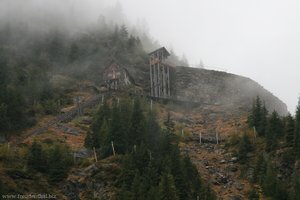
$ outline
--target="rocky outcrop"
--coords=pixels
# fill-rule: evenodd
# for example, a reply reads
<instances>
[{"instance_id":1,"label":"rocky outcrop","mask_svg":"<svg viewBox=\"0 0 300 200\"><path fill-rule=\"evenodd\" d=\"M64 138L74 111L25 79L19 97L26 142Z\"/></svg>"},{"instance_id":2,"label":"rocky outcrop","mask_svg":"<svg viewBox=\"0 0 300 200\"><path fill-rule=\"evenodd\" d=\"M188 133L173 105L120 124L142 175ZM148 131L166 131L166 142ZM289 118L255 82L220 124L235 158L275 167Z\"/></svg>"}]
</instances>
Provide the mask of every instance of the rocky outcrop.
<instances>
[{"instance_id":1,"label":"rocky outcrop","mask_svg":"<svg viewBox=\"0 0 300 200\"><path fill-rule=\"evenodd\" d=\"M224 72L188 67L177 67L174 69L173 84L174 85L173 92L173 96L178 99L182 100L200 102L225 106L229 108L236 108L246 110L251 108L253 100L258 96L264 101L268 110L271 111L276 110L279 114L283 115L287 114L287 106L279 99L256 82L248 78Z\"/></svg>"}]
</instances>

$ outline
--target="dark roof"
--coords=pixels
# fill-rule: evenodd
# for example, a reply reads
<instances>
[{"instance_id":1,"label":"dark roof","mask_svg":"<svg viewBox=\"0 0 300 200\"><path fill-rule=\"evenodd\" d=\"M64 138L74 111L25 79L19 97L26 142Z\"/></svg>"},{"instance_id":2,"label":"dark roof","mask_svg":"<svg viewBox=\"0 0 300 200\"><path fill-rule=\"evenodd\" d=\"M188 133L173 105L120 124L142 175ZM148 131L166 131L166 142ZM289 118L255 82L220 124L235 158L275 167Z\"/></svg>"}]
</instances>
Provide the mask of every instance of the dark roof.
<instances>
[{"instance_id":1,"label":"dark roof","mask_svg":"<svg viewBox=\"0 0 300 200\"><path fill-rule=\"evenodd\" d=\"M166 52L167 56L170 56L170 54L165 47L162 47L158 49L149 53L148 55L150 55L156 53L158 51L164 51L165 54Z\"/></svg>"}]
</instances>

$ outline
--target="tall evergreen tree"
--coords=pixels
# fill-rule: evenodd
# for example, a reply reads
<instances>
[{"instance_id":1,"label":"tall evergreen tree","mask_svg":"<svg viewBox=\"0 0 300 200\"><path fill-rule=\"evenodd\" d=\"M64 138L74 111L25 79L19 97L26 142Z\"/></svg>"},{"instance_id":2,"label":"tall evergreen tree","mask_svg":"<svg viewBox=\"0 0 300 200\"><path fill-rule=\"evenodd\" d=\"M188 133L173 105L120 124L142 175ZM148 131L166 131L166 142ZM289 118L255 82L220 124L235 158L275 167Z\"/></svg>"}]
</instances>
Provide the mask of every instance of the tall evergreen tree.
<instances>
[{"instance_id":1,"label":"tall evergreen tree","mask_svg":"<svg viewBox=\"0 0 300 200\"><path fill-rule=\"evenodd\" d=\"M34 141L30 149L29 148L29 152L27 160L27 165L32 168L38 171L43 172L45 171L46 163L44 157L42 146L35 141Z\"/></svg>"},{"instance_id":2,"label":"tall evergreen tree","mask_svg":"<svg viewBox=\"0 0 300 200\"><path fill-rule=\"evenodd\" d=\"M112 111L112 116L110 126L109 133L107 136L107 141L106 141L104 146L103 151L104 156L107 156L112 155L112 149L111 142L113 142L115 151L120 154L125 153L127 150L127 135L124 134L123 129L123 124L124 122L121 117L120 110L117 105L114 105Z\"/></svg>"},{"instance_id":3,"label":"tall evergreen tree","mask_svg":"<svg viewBox=\"0 0 300 200\"><path fill-rule=\"evenodd\" d=\"M179 197L178 197L175 185L174 178L171 174L167 173L163 173L165 174L162 174L160 183L159 184L159 188L160 200L179 200Z\"/></svg>"},{"instance_id":4,"label":"tall evergreen tree","mask_svg":"<svg viewBox=\"0 0 300 200\"><path fill-rule=\"evenodd\" d=\"M257 97L253 103L252 109L250 114L248 118L248 123L251 128L254 127L255 127L257 132L259 136L264 136L265 134L267 123L267 115L268 113L266 108L264 104L262 104L262 102L258 96Z\"/></svg>"},{"instance_id":5,"label":"tall evergreen tree","mask_svg":"<svg viewBox=\"0 0 300 200\"><path fill-rule=\"evenodd\" d=\"M48 164L48 172L49 178L51 182L58 182L62 180L67 177L69 169L70 169L72 162L72 158L70 153L68 149L64 147L59 145L55 145L53 149L51 149L49 153Z\"/></svg>"},{"instance_id":6,"label":"tall evergreen tree","mask_svg":"<svg viewBox=\"0 0 300 200\"><path fill-rule=\"evenodd\" d=\"M141 109L141 104L139 99L134 100L134 104L131 119L129 135L128 140L129 138L129 144L132 148L134 145L138 145L144 140L145 136L144 138L146 127L146 123L142 108Z\"/></svg>"},{"instance_id":7,"label":"tall evergreen tree","mask_svg":"<svg viewBox=\"0 0 300 200\"><path fill-rule=\"evenodd\" d=\"M146 129L145 134L145 139L146 143L151 150L157 150L159 145L157 145L161 140L160 135L161 137L161 132L160 127L157 120L156 115L154 111L149 111L147 115Z\"/></svg>"},{"instance_id":8,"label":"tall evergreen tree","mask_svg":"<svg viewBox=\"0 0 300 200\"><path fill-rule=\"evenodd\" d=\"M300 98L296 109L295 120L295 130L294 141L295 139L294 144L294 149L298 156L299 154L300 156Z\"/></svg>"},{"instance_id":9,"label":"tall evergreen tree","mask_svg":"<svg viewBox=\"0 0 300 200\"><path fill-rule=\"evenodd\" d=\"M288 115L285 119L285 126L284 131L285 129L285 135L286 141L288 145L289 146L293 146L294 142L295 130L295 123L294 118L290 115L292 114L288 114Z\"/></svg>"},{"instance_id":10,"label":"tall evergreen tree","mask_svg":"<svg viewBox=\"0 0 300 200\"><path fill-rule=\"evenodd\" d=\"M239 152L238 156L239 160L241 163L245 163L247 158L247 154L253 150L253 146L250 141L249 136L247 134L243 134L243 135L239 144Z\"/></svg>"},{"instance_id":11,"label":"tall evergreen tree","mask_svg":"<svg viewBox=\"0 0 300 200\"><path fill-rule=\"evenodd\" d=\"M267 133L266 138L266 150L269 151L273 150L276 147L278 138L282 137L283 135L283 125L281 120L277 112L275 111L274 110L270 117L268 121Z\"/></svg>"},{"instance_id":12,"label":"tall evergreen tree","mask_svg":"<svg viewBox=\"0 0 300 200\"><path fill-rule=\"evenodd\" d=\"M294 200L296 200L300 199L300 178L299 173L296 169L294 172L292 183L292 193L291 197L293 197L290 199Z\"/></svg>"}]
</instances>

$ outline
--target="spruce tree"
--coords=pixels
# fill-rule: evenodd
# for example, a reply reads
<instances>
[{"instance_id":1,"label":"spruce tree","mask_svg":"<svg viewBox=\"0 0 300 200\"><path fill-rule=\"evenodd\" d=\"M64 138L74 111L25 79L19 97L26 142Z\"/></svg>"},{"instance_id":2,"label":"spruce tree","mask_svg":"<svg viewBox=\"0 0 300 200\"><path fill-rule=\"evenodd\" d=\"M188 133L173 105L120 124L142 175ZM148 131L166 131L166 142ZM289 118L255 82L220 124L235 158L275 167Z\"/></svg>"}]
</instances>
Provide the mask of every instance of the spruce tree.
<instances>
[{"instance_id":1,"label":"spruce tree","mask_svg":"<svg viewBox=\"0 0 300 200\"><path fill-rule=\"evenodd\" d=\"M145 140L148 147L152 150L157 150L159 145L157 145L161 140L160 135L161 137L161 132L159 124L157 120L156 115L154 111L149 111L147 115L146 129L145 134Z\"/></svg>"},{"instance_id":2,"label":"spruce tree","mask_svg":"<svg viewBox=\"0 0 300 200\"><path fill-rule=\"evenodd\" d=\"M296 200L300 199L300 180L299 171L298 173L297 168L294 172L292 182L292 193L291 197L293 198L291 198L292 200Z\"/></svg>"},{"instance_id":3,"label":"spruce tree","mask_svg":"<svg viewBox=\"0 0 300 200\"><path fill-rule=\"evenodd\" d=\"M179 197L178 197L175 185L174 178L170 173L166 173L162 174L160 183L159 184L159 192L160 200L179 200Z\"/></svg>"},{"instance_id":4,"label":"spruce tree","mask_svg":"<svg viewBox=\"0 0 300 200\"><path fill-rule=\"evenodd\" d=\"M250 141L249 136L247 134L243 134L243 135L240 141L239 146L239 151L238 156L239 160L241 163L245 163L247 158L247 154L253 150L253 146Z\"/></svg>"},{"instance_id":5,"label":"spruce tree","mask_svg":"<svg viewBox=\"0 0 300 200\"><path fill-rule=\"evenodd\" d=\"M283 125L281 120L277 112L275 111L274 110L268 121L267 133L266 138L266 150L269 151L273 150L276 147L278 138L281 138L279 137L283 136Z\"/></svg>"},{"instance_id":6,"label":"spruce tree","mask_svg":"<svg viewBox=\"0 0 300 200\"><path fill-rule=\"evenodd\" d=\"M68 148L62 146L56 145L55 145L53 149L51 149L49 153L48 164L48 172L49 178L51 182L58 182L62 180L67 177L69 169L70 169L72 162L72 158Z\"/></svg>"},{"instance_id":7,"label":"spruce tree","mask_svg":"<svg viewBox=\"0 0 300 200\"><path fill-rule=\"evenodd\" d=\"M292 114L288 114L288 115L285 119L285 129L284 127L285 133L285 138L288 146L293 146L294 142L295 130L295 123L294 118L290 115Z\"/></svg>"},{"instance_id":8,"label":"spruce tree","mask_svg":"<svg viewBox=\"0 0 300 200\"><path fill-rule=\"evenodd\" d=\"M111 120L109 132L107 136L107 140L102 150L105 157L106 156L112 155L112 149L111 142L113 142L115 151L116 153L121 154L125 153L127 150L127 136L124 134L123 129L123 122L120 114L120 110L117 105L114 105L112 111L112 118Z\"/></svg>"},{"instance_id":9,"label":"spruce tree","mask_svg":"<svg viewBox=\"0 0 300 200\"><path fill-rule=\"evenodd\" d=\"M27 165L32 168L38 171L43 172L45 171L45 166L46 162L45 161L42 146L35 141L34 141L30 149L29 148L29 153L27 161Z\"/></svg>"},{"instance_id":10,"label":"spruce tree","mask_svg":"<svg viewBox=\"0 0 300 200\"><path fill-rule=\"evenodd\" d=\"M274 195L274 191L276 187L277 181L276 183L275 173L270 161L268 161L267 164L266 173L263 180L263 184L262 184L264 192L267 196L271 196Z\"/></svg>"},{"instance_id":11,"label":"spruce tree","mask_svg":"<svg viewBox=\"0 0 300 200\"><path fill-rule=\"evenodd\" d=\"M300 156L300 98L296 109L295 120L295 131L294 140L295 138L294 145L294 149L298 156L299 154Z\"/></svg>"},{"instance_id":12,"label":"spruce tree","mask_svg":"<svg viewBox=\"0 0 300 200\"><path fill-rule=\"evenodd\" d=\"M130 127L129 136L128 138L130 147L129 148L133 147L134 145L138 145L143 141L145 137L144 138L146 127L146 123L142 108L141 109L141 104L139 99L136 99L134 103L131 119Z\"/></svg>"},{"instance_id":13,"label":"spruce tree","mask_svg":"<svg viewBox=\"0 0 300 200\"><path fill-rule=\"evenodd\" d=\"M264 136L266 131L267 122L267 118L268 112L265 106L265 103L264 105L258 96L257 96L254 102L253 101L252 109L248 117L248 123L250 128L255 127L257 132L259 136Z\"/></svg>"}]
</instances>

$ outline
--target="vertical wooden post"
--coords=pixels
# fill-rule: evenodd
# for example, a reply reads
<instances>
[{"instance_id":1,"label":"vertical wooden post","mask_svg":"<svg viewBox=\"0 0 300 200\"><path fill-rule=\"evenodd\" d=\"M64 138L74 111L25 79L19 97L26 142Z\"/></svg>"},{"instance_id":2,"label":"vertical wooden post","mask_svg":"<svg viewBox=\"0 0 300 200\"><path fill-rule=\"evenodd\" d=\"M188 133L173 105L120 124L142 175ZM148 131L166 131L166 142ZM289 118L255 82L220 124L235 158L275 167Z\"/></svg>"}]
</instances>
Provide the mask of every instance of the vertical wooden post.
<instances>
[{"instance_id":1,"label":"vertical wooden post","mask_svg":"<svg viewBox=\"0 0 300 200\"><path fill-rule=\"evenodd\" d=\"M98 162L97 157L96 151L94 146L93 148L94 154L95 162Z\"/></svg>"},{"instance_id":2,"label":"vertical wooden post","mask_svg":"<svg viewBox=\"0 0 300 200\"><path fill-rule=\"evenodd\" d=\"M150 56L150 96L153 96L153 81L152 78L153 80L152 75L152 62L151 64L152 60Z\"/></svg>"},{"instance_id":3,"label":"vertical wooden post","mask_svg":"<svg viewBox=\"0 0 300 200\"><path fill-rule=\"evenodd\" d=\"M168 96L171 96L170 89L170 73L169 68L171 67L167 67L167 77L168 81L167 79L168 83Z\"/></svg>"},{"instance_id":4,"label":"vertical wooden post","mask_svg":"<svg viewBox=\"0 0 300 200\"><path fill-rule=\"evenodd\" d=\"M257 132L256 133L256 128L257 127L253 126L254 137L256 138Z\"/></svg>"},{"instance_id":5,"label":"vertical wooden post","mask_svg":"<svg viewBox=\"0 0 300 200\"><path fill-rule=\"evenodd\" d=\"M166 97L166 79L165 74L166 76L165 71L165 67L166 66L162 65L162 69L163 83L163 97Z\"/></svg>"},{"instance_id":6,"label":"vertical wooden post","mask_svg":"<svg viewBox=\"0 0 300 200\"><path fill-rule=\"evenodd\" d=\"M76 164L76 152L73 153L74 164Z\"/></svg>"},{"instance_id":7,"label":"vertical wooden post","mask_svg":"<svg viewBox=\"0 0 300 200\"><path fill-rule=\"evenodd\" d=\"M202 132L200 132L199 137L199 142L201 146L202 143Z\"/></svg>"},{"instance_id":8,"label":"vertical wooden post","mask_svg":"<svg viewBox=\"0 0 300 200\"><path fill-rule=\"evenodd\" d=\"M114 144L112 140L111 144L112 146L113 156L115 156L115 153Z\"/></svg>"},{"instance_id":9,"label":"vertical wooden post","mask_svg":"<svg viewBox=\"0 0 300 200\"><path fill-rule=\"evenodd\" d=\"M161 97L161 76L160 69L160 65L158 62L157 66L158 76L157 74L158 78L158 82L157 80L158 88L158 97Z\"/></svg>"},{"instance_id":10,"label":"vertical wooden post","mask_svg":"<svg viewBox=\"0 0 300 200\"><path fill-rule=\"evenodd\" d=\"M157 97L157 75L156 68L156 64L153 65L154 75L154 79L153 83L154 91L154 97Z\"/></svg>"},{"instance_id":11,"label":"vertical wooden post","mask_svg":"<svg viewBox=\"0 0 300 200\"><path fill-rule=\"evenodd\" d=\"M181 134L183 138L184 136L184 129L182 127Z\"/></svg>"},{"instance_id":12,"label":"vertical wooden post","mask_svg":"<svg viewBox=\"0 0 300 200\"><path fill-rule=\"evenodd\" d=\"M218 131L216 129L216 143L219 144L219 140Z\"/></svg>"}]
</instances>

